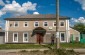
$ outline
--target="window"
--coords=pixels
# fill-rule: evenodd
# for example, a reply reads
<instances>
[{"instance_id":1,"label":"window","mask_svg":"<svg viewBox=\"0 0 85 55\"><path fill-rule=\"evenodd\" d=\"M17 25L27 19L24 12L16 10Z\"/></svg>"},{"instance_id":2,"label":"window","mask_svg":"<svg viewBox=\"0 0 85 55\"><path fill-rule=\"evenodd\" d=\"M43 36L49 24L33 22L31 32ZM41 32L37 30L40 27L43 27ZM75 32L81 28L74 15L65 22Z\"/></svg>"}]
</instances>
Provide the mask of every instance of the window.
<instances>
[{"instance_id":1,"label":"window","mask_svg":"<svg viewBox=\"0 0 85 55\"><path fill-rule=\"evenodd\" d=\"M60 22L60 26L64 26L64 22Z\"/></svg>"},{"instance_id":2,"label":"window","mask_svg":"<svg viewBox=\"0 0 85 55\"><path fill-rule=\"evenodd\" d=\"M12 24L10 24L10 27L12 27Z\"/></svg>"},{"instance_id":3,"label":"window","mask_svg":"<svg viewBox=\"0 0 85 55\"><path fill-rule=\"evenodd\" d=\"M23 42L28 42L28 33L23 33Z\"/></svg>"},{"instance_id":4,"label":"window","mask_svg":"<svg viewBox=\"0 0 85 55\"><path fill-rule=\"evenodd\" d=\"M13 42L18 42L18 33L13 33Z\"/></svg>"},{"instance_id":5,"label":"window","mask_svg":"<svg viewBox=\"0 0 85 55\"><path fill-rule=\"evenodd\" d=\"M18 27L19 26L19 22L17 20L14 24L14 27Z\"/></svg>"},{"instance_id":6,"label":"window","mask_svg":"<svg viewBox=\"0 0 85 55\"><path fill-rule=\"evenodd\" d=\"M65 41L65 33L61 33L61 41Z\"/></svg>"},{"instance_id":7,"label":"window","mask_svg":"<svg viewBox=\"0 0 85 55\"><path fill-rule=\"evenodd\" d=\"M45 21L43 25L46 26L48 26L48 22Z\"/></svg>"},{"instance_id":8,"label":"window","mask_svg":"<svg viewBox=\"0 0 85 55\"><path fill-rule=\"evenodd\" d=\"M39 22L35 22L34 25L36 27L40 26L39 25Z\"/></svg>"},{"instance_id":9,"label":"window","mask_svg":"<svg viewBox=\"0 0 85 55\"><path fill-rule=\"evenodd\" d=\"M56 27L56 22L53 22L53 26Z\"/></svg>"},{"instance_id":10,"label":"window","mask_svg":"<svg viewBox=\"0 0 85 55\"><path fill-rule=\"evenodd\" d=\"M27 20L24 24L24 27L28 27L28 23Z\"/></svg>"}]
</instances>

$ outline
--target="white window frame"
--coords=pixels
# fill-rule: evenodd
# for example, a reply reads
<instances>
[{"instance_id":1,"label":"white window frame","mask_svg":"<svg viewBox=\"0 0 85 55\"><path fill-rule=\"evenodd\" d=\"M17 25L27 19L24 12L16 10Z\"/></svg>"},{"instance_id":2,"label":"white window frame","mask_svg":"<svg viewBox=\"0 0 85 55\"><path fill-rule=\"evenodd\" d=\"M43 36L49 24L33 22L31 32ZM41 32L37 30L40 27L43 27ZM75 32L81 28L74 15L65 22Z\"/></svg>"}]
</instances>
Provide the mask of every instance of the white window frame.
<instances>
[{"instance_id":1,"label":"white window frame","mask_svg":"<svg viewBox=\"0 0 85 55\"><path fill-rule=\"evenodd\" d=\"M19 27L19 21L15 21L14 23L14 27ZM15 26L16 22L18 22L18 26Z\"/></svg>"},{"instance_id":2,"label":"white window frame","mask_svg":"<svg viewBox=\"0 0 85 55\"><path fill-rule=\"evenodd\" d=\"M66 35L65 32L60 32L60 42L67 42L66 41ZM65 40L63 41L61 39L61 34L64 33L64 38Z\"/></svg>"},{"instance_id":3,"label":"white window frame","mask_svg":"<svg viewBox=\"0 0 85 55\"><path fill-rule=\"evenodd\" d=\"M37 21L34 22L34 27L39 27L39 22ZM35 26L36 22L38 22L38 26Z\"/></svg>"},{"instance_id":4,"label":"white window frame","mask_svg":"<svg viewBox=\"0 0 85 55\"><path fill-rule=\"evenodd\" d=\"M18 33L13 33L13 42L18 42ZM17 41L14 41L14 34L17 34Z\"/></svg>"},{"instance_id":5,"label":"white window frame","mask_svg":"<svg viewBox=\"0 0 85 55\"><path fill-rule=\"evenodd\" d=\"M29 24L28 24L28 21L25 21L23 24L23 27L28 27ZM27 24L27 26L24 25ZM26 24L25 22L26 22L27 22Z\"/></svg>"},{"instance_id":6,"label":"white window frame","mask_svg":"<svg viewBox=\"0 0 85 55\"><path fill-rule=\"evenodd\" d=\"M65 27L65 22L66 21L60 21L59 24L60 27ZM61 22L63 22L64 24L64 26L61 26Z\"/></svg>"},{"instance_id":7,"label":"white window frame","mask_svg":"<svg viewBox=\"0 0 85 55\"><path fill-rule=\"evenodd\" d=\"M53 22L53 27L57 27L55 26L54 25L56 21Z\"/></svg>"},{"instance_id":8,"label":"white window frame","mask_svg":"<svg viewBox=\"0 0 85 55\"><path fill-rule=\"evenodd\" d=\"M27 34L27 39L28 37L28 32L24 32L23 35L23 42L27 42L28 42L28 38L27 41L24 40L24 34Z\"/></svg>"},{"instance_id":9,"label":"white window frame","mask_svg":"<svg viewBox=\"0 0 85 55\"><path fill-rule=\"evenodd\" d=\"M48 22L46 21L44 21L43 24L44 27L48 27ZM45 22L47 22L47 26L44 26Z\"/></svg>"}]
</instances>

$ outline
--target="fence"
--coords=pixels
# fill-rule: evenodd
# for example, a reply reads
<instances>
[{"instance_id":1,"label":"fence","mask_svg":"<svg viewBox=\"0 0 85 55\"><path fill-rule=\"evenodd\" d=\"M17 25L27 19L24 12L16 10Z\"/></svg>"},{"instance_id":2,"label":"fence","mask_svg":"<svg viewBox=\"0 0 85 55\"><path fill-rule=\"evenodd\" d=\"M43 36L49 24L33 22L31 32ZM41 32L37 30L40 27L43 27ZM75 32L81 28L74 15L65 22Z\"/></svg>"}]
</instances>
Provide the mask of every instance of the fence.
<instances>
[{"instance_id":1,"label":"fence","mask_svg":"<svg viewBox=\"0 0 85 55\"><path fill-rule=\"evenodd\" d=\"M73 42L71 43L75 42L79 42L80 40L80 34L71 34L70 37L70 42Z\"/></svg>"},{"instance_id":2,"label":"fence","mask_svg":"<svg viewBox=\"0 0 85 55\"><path fill-rule=\"evenodd\" d=\"M80 43L85 43L85 34L80 34Z\"/></svg>"}]
</instances>

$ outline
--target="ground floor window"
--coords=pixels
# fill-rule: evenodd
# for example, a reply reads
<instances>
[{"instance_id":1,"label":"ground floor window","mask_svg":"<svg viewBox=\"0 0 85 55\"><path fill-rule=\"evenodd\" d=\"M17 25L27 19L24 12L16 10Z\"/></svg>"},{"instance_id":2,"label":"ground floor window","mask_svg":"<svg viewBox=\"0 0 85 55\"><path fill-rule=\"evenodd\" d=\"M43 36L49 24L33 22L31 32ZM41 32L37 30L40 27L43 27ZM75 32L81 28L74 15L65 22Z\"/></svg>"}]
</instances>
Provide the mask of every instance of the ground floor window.
<instances>
[{"instance_id":1,"label":"ground floor window","mask_svg":"<svg viewBox=\"0 0 85 55\"><path fill-rule=\"evenodd\" d=\"M28 42L28 33L23 33L23 42Z\"/></svg>"},{"instance_id":2,"label":"ground floor window","mask_svg":"<svg viewBox=\"0 0 85 55\"><path fill-rule=\"evenodd\" d=\"M61 41L65 41L65 33L63 32L61 32L60 35L61 38L60 39Z\"/></svg>"},{"instance_id":3,"label":"ground floor window","mask_svg":"<svg viewBox=\"0 0 85 55\"><path fill-rule=\"evenodd\" d=\"M18 42L18 33L13 33L13 42Z\"/></svg>"}]
</instances>

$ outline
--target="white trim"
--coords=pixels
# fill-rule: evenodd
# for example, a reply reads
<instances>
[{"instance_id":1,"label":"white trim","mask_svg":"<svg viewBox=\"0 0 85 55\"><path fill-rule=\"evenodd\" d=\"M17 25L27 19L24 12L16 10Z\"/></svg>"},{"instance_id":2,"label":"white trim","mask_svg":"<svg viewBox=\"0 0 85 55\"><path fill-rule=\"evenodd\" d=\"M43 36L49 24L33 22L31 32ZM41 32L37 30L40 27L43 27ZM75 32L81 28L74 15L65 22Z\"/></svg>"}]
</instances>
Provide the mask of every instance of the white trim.
<instances>
[{"instance_id":1,"label":"white trim","mask_svg":"<svg viewBox=\"0 0 85 55\"><path fill-rule=\"evenodd\" d=\"M13 42L18 42L18 33L13 33ZM14 34L17 34L17 41L14 41Z\"/></svg>"},{"instance_id":2,"label":"white trim","mask_svg":"<svg viewBox=\"0 0 85 55\"><path fill-rule=\"evenodd\" d=\"M60 32L60 42L67 42L66 41L66 35L65 32ZM61 33L64 33L64 38L65 40L63 41L61 39Z\"/></svg>"},{"instance_id":3,"label":"white trim","mask_svg":"<svg viewBox=\"0 0 85 55\"><path fill-rule=\"evenodd\" d=\"M14 27L19 27L19 21L15 21L14 23ZM18 22L18 26L15 26L15 23Z\"/></svg>"},{"instance_id":4,"label":"white trim","mask_svg":"<svg viewBox=\"0 0 85 55\"><path fill-rule=\"evenodd\" d=\"M8 36L9 24L9 20L6 20L5 29L5 42L8 42Z\"/></svg>"},{"instance_id":5,"label":"white trim","mask_svg":"<svg viewBox=\"0 0 85 55\"><path fill-rule=\"evenodd\" d=\"M67 43L70 42L70 33L69 24L69 20L66 20L66 35Z\"/></svg>"},{"instance_id":6,"label":"white trim","mask_svg":"<svg viewBox=\"0 0 85 55\"><path fill-rule=\"evenodd\" d=\"M50 33L45 33L48 34L52 34Z\"/></svg>"},{"instance_id":7,"label":"white trim","mask_svg":"<svg viewBox=\"0 0 85 55\"><path fill-rule=\"evenodd\" d=\"M68 30L70 30L69 21L68 19Z\"/></svg>"},{"instance_id":8,"label":"white trim","mask_svg":"<svg viewBox=\"0 0 85 55\"><path fill-rule=\"evenodd\" d=\"M7 34L6 36L6 30L5 32L5 42L7 42L6 39Z\"/></svg>"},{"instance_id":9,"label":"white trim","mask_svg":"<svg viewBox=\"0 0 85 55\"><path fill-rule=\"evenodd\" d=\"M23 27L28 27L29 26L28 21L26 21L23 23ZM27 24L27 26L24 25ZM25 23L26 22L28 23Z\"/></svg>"},{"instance_id":10,"label":"white trim","mask_svg":"<svg viewBox=\"0 0 85 55\"><path fill-rule=\"evenodd\" d=\"M65 21L60 21L59 24L60 27L65 27ZM61 22L64 22L64 26L61 26Z\"/></svg>"},{"instance_id":11,"label":"white trim","mask_svg":"<svg viewBox=\"0 0 85 55\"><path fill-rule=\"evenodd\" d=\"M7 21L6 19L5 28L5 42L7 42L7 32L6 32L8 27L7 26Z\"/></svg>"},{"instance_id":12,"label":"white trim","mask_svg":"<svg viewBox=\"0 0 85 55\"><path fill-rule=\"evenodd\" d=\"M48 21L44 21L43 23L43 27L48 27L49 26ZM47 26L44 26L45 22L47 22Z\"/></svg>"},{"instance_id":13,"label":"white trim","mask_svg":"<svg viewBox=\"0 0 85 55\"><path fill-rule=\"evenodd\" d=\"M54 25L56 21L53 22L53 27L57 27L55 26Z\"/></svg>"},{"instance_id":14,"label":"white trim","mask_svg":"<svg viewBox=\"0 0 85 55\"><path fill-rule=\"evenodd\" d=\"M24 34L27 34L27 39L28 37L28 32L24 32L23 35L23 42L27 42L28 42L28 38L27 41L24 40Z\"/></svg>"},{"instance_id":15,"label":"white trim","mask_svg":"<svg viewBox=\"0 0 85 55\"><path fill-rule=\"evenodd\" d=\"M34 22L34 27L39 27L39 22L37 21ZM38 26L35 26L35 23L38 22Z\"/></svg>"},{"instance_id":16,"label":"white trim","mask_svg":"<svg viewBox=\"0 0 85 55\"><path fill-rule=\"evenodd\" d=\"M68 42L68 29L67 31L68 27L68 23L67 20L65 20L66 26L65 25L66 31L66 42Z\"/></svg>"},{"instance_id":17,"label":"white trim","mask_svg":"<svg viewBox=\"0 0 85 55\"><path fill-rule=\"evenodd\" d=\"M8 30L7 33L7 41L5 42L8 42Z\"/></svg>"}]
</instances>

